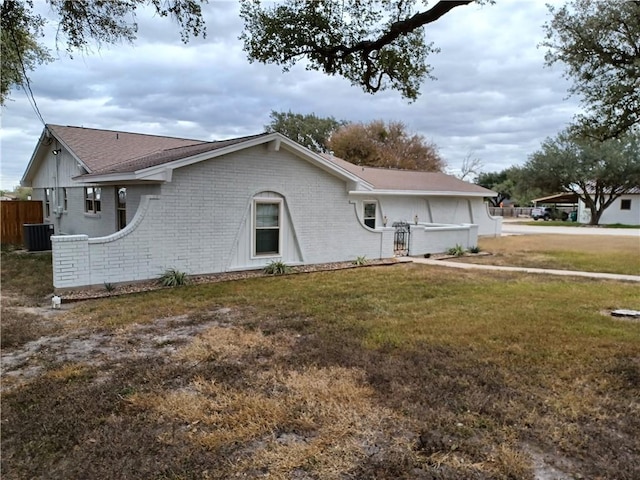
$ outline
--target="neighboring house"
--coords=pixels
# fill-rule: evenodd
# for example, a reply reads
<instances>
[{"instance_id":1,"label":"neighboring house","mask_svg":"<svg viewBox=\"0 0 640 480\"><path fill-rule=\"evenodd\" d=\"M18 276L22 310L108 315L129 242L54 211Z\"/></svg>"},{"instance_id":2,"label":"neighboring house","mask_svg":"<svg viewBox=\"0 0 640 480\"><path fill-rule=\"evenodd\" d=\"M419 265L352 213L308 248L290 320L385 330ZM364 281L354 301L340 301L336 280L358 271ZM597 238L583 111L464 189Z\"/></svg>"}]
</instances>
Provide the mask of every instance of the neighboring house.
<instances>
[{"instance_id":1,"label":"neighboring house","mask_svg":"<svg viewBox=\"0 0 640 480\"><path fill-rule=\"evenodd\" d=\"M604 210L599 220L600 225L622 224L629 225L640 225L640 187L635 187L615 200L609 207ZM578 199L578 221L582 223L589 223L591 219L591 211L582 200Z\"/></svg>"},{"instance_id":2,"label":"neighboring house","mask_svg":"<svg viewBox=\"0 0 640 480\"><path fill-rule=\"evenodd\" d=\"M54 225L55 234L52 238L54 281L56 289L152 279L171 267L192 275L261 268L273 260L291 265L347 261L362 256L373 259L394 256L395 223L406 222L412 224L407 248L412 255L441 252L457 244L467 247L477 245L478 235L501 235L501 218L490 217L483 199L496 193L441 173L414 172L360 167L330 156L319 155L275 132L215 142L211 142L47 124L29 163L21 184L33 187L33 199L42 200L45 221Z\"/></svg>"},{"instance_id":3,"label":"neighboring house","mask_svg":"<svg viewBox=\"0 0 640 480\"><path fill-rule=\"evenodd\" d=\"M600 225L622 224L629 225L640 225L640 186L631 189L627 192L619 197L608 207L603 212L599 221ZM546 205L547 204L573 204L577 205L577 221L581 223L590 223L591 217L591 211L579 197L576 193L571 192L567 192L536 199L533 200L534 204Z\"/></svg>"}]
</instances>

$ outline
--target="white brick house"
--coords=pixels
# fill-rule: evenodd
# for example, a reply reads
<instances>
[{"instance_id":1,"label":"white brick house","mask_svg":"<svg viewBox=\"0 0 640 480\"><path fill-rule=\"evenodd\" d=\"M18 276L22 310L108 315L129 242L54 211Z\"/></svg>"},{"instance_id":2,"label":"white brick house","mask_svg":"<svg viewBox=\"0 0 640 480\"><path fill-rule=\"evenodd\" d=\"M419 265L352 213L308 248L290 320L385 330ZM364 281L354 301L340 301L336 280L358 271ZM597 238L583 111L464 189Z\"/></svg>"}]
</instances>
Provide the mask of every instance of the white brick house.
<instances>
[{"instance_id":1,"label":"white brick house","mask_svg":"<svg viewBox=\"0 0 640 480\"><path fill-rule=\"evenodd\" d=\"M291 265L353 260L358 257L383 258L394 256L394 222L411 222L410 254L437 253L457 244L467 247L476 245L478 235L500 235L501 219L490 217L483 199L495 193L440 173L363 168L329 156L318 155L279 134L263 134L216 142L210 142L74 127L46 125L21 182L34 188L34 198L43 201L45 221L54 225L53 248L54 286L58 289L152 279L171 267L192 275L259 268L276 259Z\"/></svg>"}]
</instances>

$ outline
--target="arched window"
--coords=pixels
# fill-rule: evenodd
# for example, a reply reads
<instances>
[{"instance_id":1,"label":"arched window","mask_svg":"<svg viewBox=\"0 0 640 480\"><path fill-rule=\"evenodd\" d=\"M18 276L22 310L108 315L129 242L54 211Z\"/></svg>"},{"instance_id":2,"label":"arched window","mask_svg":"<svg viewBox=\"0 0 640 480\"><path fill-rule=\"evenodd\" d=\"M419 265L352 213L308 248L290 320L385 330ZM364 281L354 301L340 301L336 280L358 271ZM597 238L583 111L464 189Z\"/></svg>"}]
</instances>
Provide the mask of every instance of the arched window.
<instances>
[{"instance_id":1,"label":"arched window","mask_svg":"<svg viewBox=\"0 0 640 480\"><path fill-rule=\"evenodd\" d=\"M281 256L282 232L282 199L278 198L267 198L259 197L254 199L253 208L253 256Z\"/></svg>"}]
</instances>

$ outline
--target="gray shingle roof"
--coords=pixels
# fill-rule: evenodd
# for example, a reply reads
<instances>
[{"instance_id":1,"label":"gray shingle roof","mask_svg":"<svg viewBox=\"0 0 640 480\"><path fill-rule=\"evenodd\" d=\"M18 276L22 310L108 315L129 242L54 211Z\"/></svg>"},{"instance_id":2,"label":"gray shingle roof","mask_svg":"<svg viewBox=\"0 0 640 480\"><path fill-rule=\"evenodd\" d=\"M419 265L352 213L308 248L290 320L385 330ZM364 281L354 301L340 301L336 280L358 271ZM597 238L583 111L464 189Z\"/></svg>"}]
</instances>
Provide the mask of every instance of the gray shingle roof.
<instances>
[{"instance_id":1,"label":"gray shingle roof","mask_svg":"<svg viewBox=\"0 0 640 480\"><path fill-rule=\"evenodd\" d=\"M361 178L371 184L377 190L431 191L435 192L474 193L494 197L495 193L483 187L463 181L453 176L438 172L431 172L365 167L356 165L331 155L322 155L327 159Z\"/></svg>"},{"instance_id":2,"label":"gray shingle roof","mask_svg":"<svg viewBox=\"0 0 640 480\"><path fill-rule=\"evenodd\" d=\"M123 162L92 171L93 174L125 173L132 172L186 158L199 154L213 151L251 139L266 135L264 132L263 134L237 138L222 141L210 142L204 142L197 144L162 150Z\"/></svg>"},{"instance_id":3,"label":"gray shingle roof","mask_svg":"<svg viewBox=\"0 0 640 480\"><path fill-rule=\"evenodd\" d=\"M207 143L200 140L178 138L89 128L69 126L47 125L48 129L64 142L72 151L88 168L92 172L114 165L122 163L168 149Z\"/></svg>"}]
</instances>

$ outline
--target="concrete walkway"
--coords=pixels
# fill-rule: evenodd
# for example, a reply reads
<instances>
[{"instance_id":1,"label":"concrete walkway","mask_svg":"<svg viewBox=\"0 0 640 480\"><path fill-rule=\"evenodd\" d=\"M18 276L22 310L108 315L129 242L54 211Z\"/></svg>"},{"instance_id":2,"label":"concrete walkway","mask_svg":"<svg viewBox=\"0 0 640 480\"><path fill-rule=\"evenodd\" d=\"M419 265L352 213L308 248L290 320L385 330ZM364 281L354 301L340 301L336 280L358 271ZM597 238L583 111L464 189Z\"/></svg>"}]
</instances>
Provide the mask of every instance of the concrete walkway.
<instances>
[{"instance_id":1,"label":"concrete walkway","mask_svg":"<svg viewBox=\"0 0 640 480\"><path fill-rule=\"evenodd\" d=\"M640 276L619 274L590 272L548 269L534 268L485 265L467 263L416 257L403 257L400 261L462 269L488 270L499 271L519 272L539 274L543 274L564 276L583 277L598 279L604 279L636 282L640 282Z\"/></svg>"}]
</instances>

